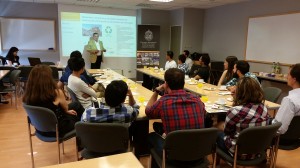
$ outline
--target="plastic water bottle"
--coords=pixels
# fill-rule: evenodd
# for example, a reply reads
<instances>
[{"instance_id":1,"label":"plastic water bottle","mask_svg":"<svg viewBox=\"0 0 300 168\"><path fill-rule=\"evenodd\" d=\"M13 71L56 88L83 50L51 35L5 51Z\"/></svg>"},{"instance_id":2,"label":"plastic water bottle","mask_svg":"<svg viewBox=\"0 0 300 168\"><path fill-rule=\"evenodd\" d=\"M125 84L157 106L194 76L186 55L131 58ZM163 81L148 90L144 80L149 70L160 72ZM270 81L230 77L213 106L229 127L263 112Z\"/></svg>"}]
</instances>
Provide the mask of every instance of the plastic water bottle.
<instances>
[{"instance_id":1,"label":"plastic water bottle","mask_svg":"<svg viewBox=\"0 0 300 168\"><path fill-rule=\"evenodd\" d=\"M272 65L272 69L271 73L275 73L276 67L276 65L274 61Z\"/></svg>"}]
</instances>

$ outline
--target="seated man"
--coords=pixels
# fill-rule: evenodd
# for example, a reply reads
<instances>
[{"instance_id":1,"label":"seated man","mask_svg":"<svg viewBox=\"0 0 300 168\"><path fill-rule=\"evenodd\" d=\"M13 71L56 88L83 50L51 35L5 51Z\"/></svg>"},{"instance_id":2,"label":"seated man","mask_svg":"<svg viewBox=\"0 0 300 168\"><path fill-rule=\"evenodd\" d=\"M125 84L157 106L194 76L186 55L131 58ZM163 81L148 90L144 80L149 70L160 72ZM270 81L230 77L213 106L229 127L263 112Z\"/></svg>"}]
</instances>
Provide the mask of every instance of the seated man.
<instances>
[{"instance_id":1,"label":"seated man","mask_svg":"<svg viewBox=\"0 0 300 168\"><path fill-rule=\"evenodd\" d=\"M72 58L68 60L68 65L72 71L72 74L69 76L68 81L68 86L76 95L76 96L83 107L86 109L92 106L93 104L93 102L97 102L97 99L99 96L92 87L87 84L82 80L81 80L80 76L85 70L85 63L83 58Z\"/></svg>"},{"instance_id":2,"label":"seated man","mask_svg":"<svg viewBox=\"0 0 300 168\"><path fill-rule=\"evenodd\" d=\"M183 53L183 54L186 58L185 64L186 63L188 66L188 71L190 71L193 64L193 62L191 58L189 58L190 52L188 50L184 50Z\"/></svg>"},{"instance_id":3,"label":"seated man","mask_svg":"<svg viewBox=\"0 0 300 168\"><path fill-rule=\"evenodd\" d=\"M204 116L206 112L204 104L198 97L183 90L185 77L184 72L176 68L171 68L165 72L164 79L165 77L165 83L156 88L146 107L146 115L150 118L159 118L162 120L163 130L160 134L163 132L167 134L172 131L184 129L193 129L204 128ZM150 145L156 149L158 153L162 153L164 140L159 134L155 133L149 133L149 141ZM166 93L157 101L158 94L163 91Z\"/></svg>"},{"instance_id":4,"label":"seated man","mask_svg":"<svg viewBox=\"0 0 300 168\"><path fill-rule=\"evenodd\" d=\"M193 62L193 64L190 70L189 69L189 74L188 74L190 78L194 78L197 74L199 69L201 68L200 57L201 55L199 53L195 52L191 55Z\"/></svg>"},{"instance_id":5,"label":"seated man","mask_svg":"<svg viewBox=\"0 0 300 168\"><path fill-rule=\"evenodd\" d=\"M180 56L179 54L178 61L178 69L182 70L186 75L188 72L188 65L184 62L186 62L186 58L182 53Z\"/></svg>"},{"instance_id":6,"label":"seated man","mask_svg":"<svg viewBox=\"0 0 300 168\"><path fill-rule=\"evenodd\" d=\"M294 116L300 116L300 64L298 63L291 67L287 77L287 82L288 86L292 87L294 89L290 91L288 96L284 97L282 100L281 105L273 121L277 122L277 121L282 123L282 124L278 131L281 134L285 134L288 129L291 122ZM286 145L294 143L292 142L284 142L283 139L280 139L280 144L284 144Z\"/></svg>"},{"instance_id":7,"label":"seated man","mask_svg":"<svg viewBox=\"0 0 300 168\"><path fill-rule=\"evenodd\" d=\"M69 66L66 66L66 67L63 74L62 75L59 82L57 83L58 87L58 88L62 88L64 84L64 83L68 83L68 79L69 77L72 73L71 68L70 70ZM89 75L88 75L86 71L84 71L80 76L80 77L83 81L89 85L94 85L96 81L94 78ZM76 51L78 50L74 51L70 54L70 58L82 58L82 54L78 51Z\"/></svg>"},{"instance_id":8,"label":"seated man","mask_svg":"<svg viewBox=\"0 0 300 168\"><path fill-rule=\"evenodd\" d=\"M199 68L197 73L195 77L196 80L202 79L206 82L208 82L208 81L210 74L210 66L209 68L210 59L209 55L206 53L202 54L201 55L201 56L199 60L200 62L201 67Z\"/></svg>"},{"instance_id":9,"label":"seated man","mask_svg":"<svg viewBox=\"0 0 300 168\"><path fill-rule=\"evenodd\" d=\"M136 103L132 94L131 90L130 90L125 82L121 80L115 80L110 83L106 88L105 95L105 100L106 104L101 104L99 108L92 108L94 107L89 108L83 113L82 117L82 121L87 122L110 123L127 123L129 124L136 119L136 118L139 113L139 107ZM129 105L124 104L127 94L129 97Z\"/></svg>"},{"instance_id":10,"label":"seated man","mask_svg":"<svg viewBox=\"0 0 300 168\"><path fill-rule=\"evenodd\" d=\"M172 51L167 51L166 57L165 70L167 70L171 68L176 68L177 66L176 62L173 60L173 55L174 55Z\"/></svg>"},{"instance_id":11,"label":"seated man","mask_svg":"<svg viewBox=\"0 0 300 168\"><path fill-rule=\"evenodd\" d=\"M250 66L248 62L240 60L235 63L233 71L234 72L233 77L226 85L227 89L233 93L234 94L236 87L236 85L239 79L243 77L249 77L253 78L260 84L256 76L250 72L249 73L250 67Z\"/></svg>"}]
</instances>

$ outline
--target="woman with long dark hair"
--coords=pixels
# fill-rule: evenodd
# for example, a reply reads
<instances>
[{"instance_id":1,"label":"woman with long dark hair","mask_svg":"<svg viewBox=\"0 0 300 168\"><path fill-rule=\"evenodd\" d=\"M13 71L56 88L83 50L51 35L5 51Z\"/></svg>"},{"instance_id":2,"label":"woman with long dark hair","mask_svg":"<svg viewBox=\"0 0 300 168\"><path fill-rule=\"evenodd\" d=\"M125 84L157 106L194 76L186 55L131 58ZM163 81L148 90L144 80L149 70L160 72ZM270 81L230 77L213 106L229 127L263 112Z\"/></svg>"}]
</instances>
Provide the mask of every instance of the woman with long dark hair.
<instances>
[{"instance_id":1,"label":"woman with long dark hair","mask_svg":"<svg viewBox=\"0 0 300 168\"><path fill-rule=\"evenodd\" d=\"M235 62L238 61L237 57L233 56L229 56L225 59L224 64L224 72L222 74L218 83L218 86L224 85L232 79L233 77L234 72L233 71Z\"/></svg>"},{"instance_id":2,"label":"woman with long dark hair","mask_svg":"<svg viewBox=\"0 0 300 168\"><path fill-rule=\"evenodd\" d=\"M23 103L28 105L44 107L52 110L55 114L58 120L59 132L60 136L61 136L70 131L74 129L74 126L77 121L80 121L82 113L85 111L79 102L75 102L68 104L62 90L57 88L57 85L52 76L52 70L48 65L44 65L40 64L35 66L31 71L27 83L25 93L23 99ZM38 130L37 131L46 136L55 136L55 132L42 132Z\"/></svg>"},{"instance_id":3,"label":"woman with long dark hair","mask_svg":"<svg viewBox=\"0 0 300 168\"><path fill-rule=\"evenodd\" d=\"M17 54L19 50L17 47L11 47L9 51L6 56L6 61L9 66L15 65L19 66L20 64L19 60L19 56Z\"/></svg>"}]
</instances>

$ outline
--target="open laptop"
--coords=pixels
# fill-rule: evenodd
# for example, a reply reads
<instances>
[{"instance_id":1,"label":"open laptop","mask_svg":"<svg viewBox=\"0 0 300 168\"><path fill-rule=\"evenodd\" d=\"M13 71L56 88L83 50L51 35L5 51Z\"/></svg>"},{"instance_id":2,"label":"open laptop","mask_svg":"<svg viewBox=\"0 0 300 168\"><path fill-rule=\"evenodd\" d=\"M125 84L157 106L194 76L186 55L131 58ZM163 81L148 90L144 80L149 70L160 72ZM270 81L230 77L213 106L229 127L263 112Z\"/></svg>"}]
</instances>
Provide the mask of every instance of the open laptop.
<instances>
[{"instance_id":1,"label":"open laptop","mask_svg":"<svg viewBox=\"0 0 300 168\"><path fill-rule=\"evenodd\" d=\"M28 56L28 60L30 64L30 66L34 66L42 63L40 59L41 58L29 57Z\"/></svg>"}]
</instances>

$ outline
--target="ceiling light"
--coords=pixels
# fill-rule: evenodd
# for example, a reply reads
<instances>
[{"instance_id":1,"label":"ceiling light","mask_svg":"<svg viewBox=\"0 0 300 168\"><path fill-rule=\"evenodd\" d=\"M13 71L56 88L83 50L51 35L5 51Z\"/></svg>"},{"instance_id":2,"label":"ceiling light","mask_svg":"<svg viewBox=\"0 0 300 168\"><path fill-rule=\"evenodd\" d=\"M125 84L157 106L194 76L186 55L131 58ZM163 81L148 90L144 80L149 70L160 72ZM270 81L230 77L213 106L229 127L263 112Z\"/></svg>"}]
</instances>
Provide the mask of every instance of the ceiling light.
<instances>
[{"instance_id":1,"label":"ceiling light","mask_svg":"<svg viewBox=\"0 0 300 168\"><path fill-rule=\"evenodd\" d=\"M174 0L150 0L148 1L161 2L170 2Z\"/></svg>"}]
</instances>

